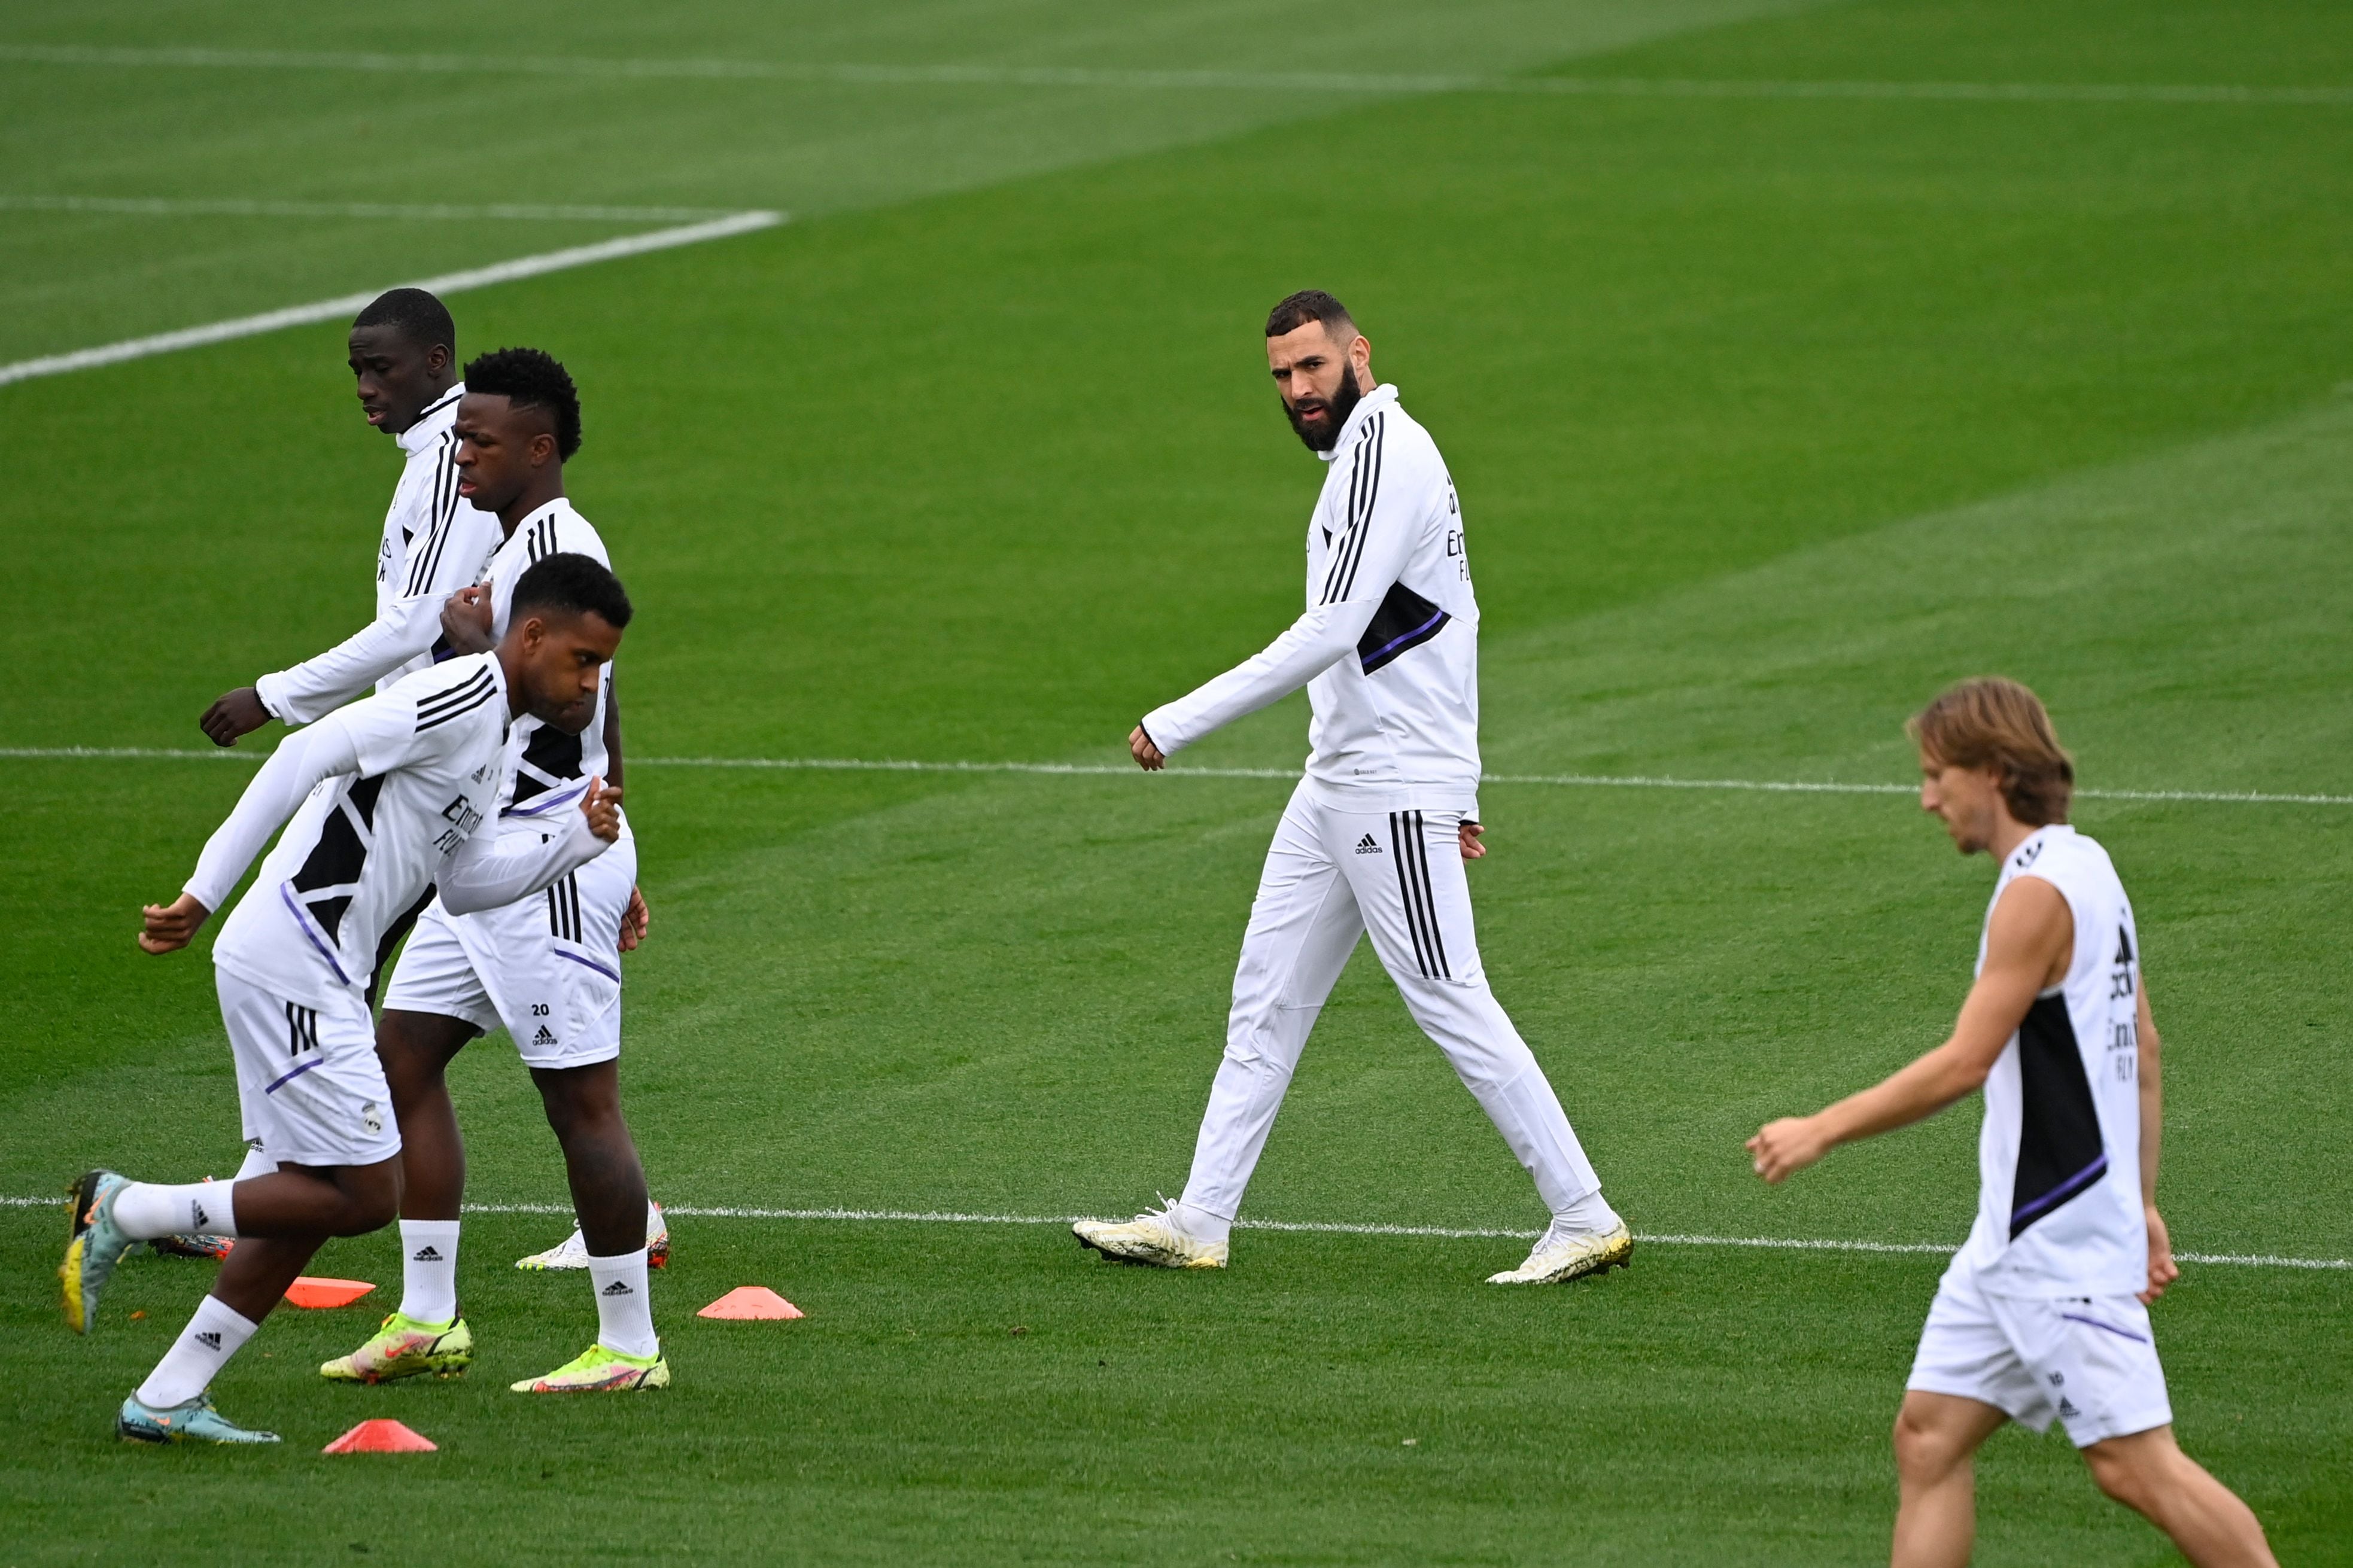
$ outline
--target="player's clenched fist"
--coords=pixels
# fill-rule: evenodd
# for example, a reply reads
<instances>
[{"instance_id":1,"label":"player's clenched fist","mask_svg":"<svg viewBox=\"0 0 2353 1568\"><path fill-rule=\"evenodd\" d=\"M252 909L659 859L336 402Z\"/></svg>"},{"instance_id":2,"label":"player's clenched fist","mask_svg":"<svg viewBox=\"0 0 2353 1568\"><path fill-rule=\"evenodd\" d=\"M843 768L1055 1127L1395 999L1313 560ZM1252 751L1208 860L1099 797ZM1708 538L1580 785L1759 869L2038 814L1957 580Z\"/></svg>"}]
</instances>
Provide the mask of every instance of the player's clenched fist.
<instances>
[{"instance_id":1,"label":"player's clenched fist","mask_svg":"<svg viewBox=\"0 0 2353 1568\"><path fill-rule=\"evenodd\" d=\"M603 789L601 777L593 778L580 803L592 835L608 844L617 842L619 837L621 789Z\"/></svg>"},{"instance_id":2,"label":"player's clenched fist","mask_svg":"<svg viewBox=\"0 0 2353 1568\"><path fill-rule=\"evenodd\" d=\"M457 590L445 604L440 616L444 636L457 655L488 652L493 646L492 635L494 606L488 584L476 584Z\"/></svg>"},{"instance_id":3,"label":"player's clenched fist","mask_svg":"<svg viewBox=\"0 0 2353 1568\"><path fill-rule=\"evenodd\" d=\"M200 728L217 746L232 746L242 736L259 729L272 717L261 702L257 689L248 686L222 694L199 719Z\"/></svg>"},{"instance_id":4,"label":"player's clenched fist","mask_svg":"<svg viewBox=\"0 0 2353 1568\"><path fill-rule=\"evenodd\" d=\"M1818 1162L1827 1152L1831 1142L1812 1118L1786 1118L1767 1124L1746 1143L1757 1173L1769 1184L1778 1184L1798 1171Z\"/></svg>"},{"instance_id":5,"label":"player's clenched fist","mask_svg":"<svg viewBox=\"0 0 2353 1568\"><path fill-rule=\"evenodd\" d=\"M1130 737L1131 754L1141 767L1147 771L1157 771L1165 766L1166 757L1140 723L1133 731Z\"/></svg>"},{"instance_id":6,"label":"player's clenched fist","mask_svg":"<svg viewBox=\"0 0 2353 1568\"><path fill-rule=\"evenodd\" d=\"M142 908L143 928L137 940L142 949L152 954L168 953L187 946L212 911L190 894L184 893L169 906L146 906Z\"/></svg>"}]
</instances>

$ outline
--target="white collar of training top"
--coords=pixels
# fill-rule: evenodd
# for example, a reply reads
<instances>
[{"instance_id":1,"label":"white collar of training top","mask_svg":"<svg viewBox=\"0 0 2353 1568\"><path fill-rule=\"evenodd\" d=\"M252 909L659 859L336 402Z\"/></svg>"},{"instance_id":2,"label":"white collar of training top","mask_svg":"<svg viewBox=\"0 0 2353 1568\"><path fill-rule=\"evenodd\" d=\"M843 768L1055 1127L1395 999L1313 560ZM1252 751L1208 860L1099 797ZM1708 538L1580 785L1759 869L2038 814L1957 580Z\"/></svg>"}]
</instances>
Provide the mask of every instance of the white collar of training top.
<instances>
[{"instance_id":1,"label":"white collar of training top","mask_svg":"<svg viewBox=\"0 0 2353 1568\"><path fill-rule=\"evenodd\" d=\"M1329 463L1350 445L1351 440L1372 413L1398 400L1398 389L1392 384L1380 384L1370 393L1364 395L1345 422L1330 451L1318 451L1316 456Z\"/></svg>"},{"instance_id":2,"label":"white collar of training top","mask_svg":"<svg viewBox=\"0 0 2353 1568\"><path fill-rule=\"evenodd\" d=\"M411 426L397 435L396 439L405 453L415 454L439 438L454 423L457 404L466 389L460 381L427 405Z\"/></svg>"}]
</instances>

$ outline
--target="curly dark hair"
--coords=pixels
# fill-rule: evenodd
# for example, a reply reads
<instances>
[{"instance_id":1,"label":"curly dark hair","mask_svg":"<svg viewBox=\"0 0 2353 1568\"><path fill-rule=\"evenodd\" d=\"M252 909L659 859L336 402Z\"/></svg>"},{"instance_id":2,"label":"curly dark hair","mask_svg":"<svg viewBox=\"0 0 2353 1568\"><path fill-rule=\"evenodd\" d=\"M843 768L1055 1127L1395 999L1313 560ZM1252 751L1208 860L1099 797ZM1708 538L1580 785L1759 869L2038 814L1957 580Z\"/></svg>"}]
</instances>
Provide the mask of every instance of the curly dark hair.
<instances>
[{"instance_id":1,"label":"curly dark hair","mask_svg":"<svg viewBox=\"0 0 2353 1568\"><path fill-rule=\"evenodd\" d=\"M511 616L518 617L526 610L543 608L575 614L596 614L616 629L627 628L634 611L622 584L607 567L586 555L575 552L556 552L544 557L528 568L518 581L511 601Z\"/></svg>"},{"instance_id":2,"label":"curly dark hair","mask_svg":"<svg viewBox=\"0 0 2353 1568\"><path fill-rule=\"evenodd\" d=\"M575 385L563 365L545 352L533 348L503 348L477 357L466 365L464 378L468 392L505 395L514 406L536 407L546 412L553 421L560 456L567 461L578 451L582 442L580 408Z\"/></svg>"}]
</instances>

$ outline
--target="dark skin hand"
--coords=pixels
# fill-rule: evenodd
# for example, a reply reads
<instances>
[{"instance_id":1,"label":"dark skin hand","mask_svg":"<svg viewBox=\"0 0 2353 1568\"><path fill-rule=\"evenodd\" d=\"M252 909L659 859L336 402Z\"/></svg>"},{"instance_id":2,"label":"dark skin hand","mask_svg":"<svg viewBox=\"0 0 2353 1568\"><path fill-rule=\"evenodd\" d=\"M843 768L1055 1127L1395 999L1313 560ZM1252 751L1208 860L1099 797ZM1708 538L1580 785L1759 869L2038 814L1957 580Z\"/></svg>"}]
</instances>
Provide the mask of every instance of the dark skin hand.
<instances>
[{"instance_id":1,"label":"dark skin hand","mask_svg":"<svg viewBox=\"0 0 2353 1568\"><path fill-rule=\"evenodd\" d=\"M257 689L249 686L226 692L213 702L199 719L201 730L216 746L232 747L238 739L261 728L273 718L262 705Z\"/></svg>"}]
</instances>

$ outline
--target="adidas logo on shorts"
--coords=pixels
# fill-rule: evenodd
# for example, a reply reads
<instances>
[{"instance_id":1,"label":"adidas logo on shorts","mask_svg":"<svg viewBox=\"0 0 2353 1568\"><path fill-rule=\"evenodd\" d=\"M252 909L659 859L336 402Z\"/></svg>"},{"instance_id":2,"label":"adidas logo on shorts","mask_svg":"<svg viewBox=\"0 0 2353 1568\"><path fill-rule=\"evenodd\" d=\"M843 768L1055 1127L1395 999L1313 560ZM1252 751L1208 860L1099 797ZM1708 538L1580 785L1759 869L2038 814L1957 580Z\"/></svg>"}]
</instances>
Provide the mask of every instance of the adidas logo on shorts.
<instances>
[{"instance_id":1,"label":"adidas logo on shorts","mask_svg":"<svg viewBox=\"0 0 2353 1568\"><path fill-rule=\"evenodd\" d=\"M216 1352L221 1348L222 1339L218 1331L201 1331L194 1336L196 1342L210 1350Z\"/></svg>"},{"instance_id":2,"label":"adidas logo on shorts","mask_svg":"<svg viewBox=\"0 0 2353 1568\"><path fill-rule=\"evenodd\" d=\"M543 1024L538 1027L533 1043L539 1046L551 1046L557 1043L556 1038L547 1026Z\"/></svg>"},{"instance_id":3,"label":"adidas logo on shorts","mask_svg":"<svg viewBox=\"0 0 2353 1568\"><path fill-rule=\"evenodd\" d=\"M1380 847L1371 835L1367 833L1361 839L1354 852L1358 855L1381 854Z\"/></svg>"},{"instance_id":4,"label":"adidas logo on shorts","mask_svg":"<svg viewBox=\"0 0 2353 1568\"><path fill-rule=\"evenodd\" d=\"M607 1286L600 1294L606 1297L624 1296L633 1293L622 1280L615 1279Z\"/></svg>"},{"instance_id":5,"label":"adidas logo on shorts","mask_svg":"<svg viewBox=\"0 0 2353 1568\"><path fill-rule=\"evenodd\" d=\"M428 1244L412 1255L412 1260L422 1262L438 1262L442 1260L441 1256L432 1245Z\"/></svg>"}]
</instances>

